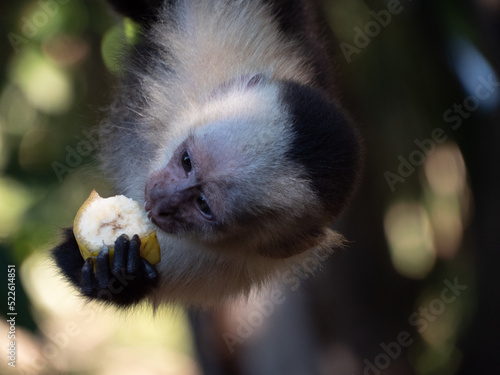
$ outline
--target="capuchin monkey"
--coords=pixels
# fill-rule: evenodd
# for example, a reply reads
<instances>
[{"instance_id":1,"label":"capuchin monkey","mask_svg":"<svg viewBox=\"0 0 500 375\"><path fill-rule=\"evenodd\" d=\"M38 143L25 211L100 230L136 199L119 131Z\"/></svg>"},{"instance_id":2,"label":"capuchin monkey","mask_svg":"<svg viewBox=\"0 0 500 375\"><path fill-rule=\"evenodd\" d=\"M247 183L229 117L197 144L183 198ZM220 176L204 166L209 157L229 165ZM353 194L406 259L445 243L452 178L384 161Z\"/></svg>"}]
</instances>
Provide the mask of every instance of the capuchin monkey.
<instances>
[{"instance_id":1,"label":"capuchin monkey","mask_svg":"<svg viewBox=\"0 0 500 375\"><path fill-rule=\"evenodd\" d=\"M162 260L154 266L139 256L140 238L122 235L116 239L114 259L110 262L105 245L97 257L95 271L91 258L84 262L71 229L65 230L65 240L52 251L61 272L88 297L121 306L129 306L146 299L155 305L170 302L209 307L247 295L252 288L261 286L296 267L307 273L343 242L342 236L330 229L352 195L358 180L360 159L358 136L339 104L332 77L334 70L328 56L324 29L311 0L112 0L110 5L142 26L142 40L127 56L118 92L105 120L100 126L100 160L104 173L111 178L118 192L143 203L145 211L157 228Z\"/></svg>"}]
</instances>

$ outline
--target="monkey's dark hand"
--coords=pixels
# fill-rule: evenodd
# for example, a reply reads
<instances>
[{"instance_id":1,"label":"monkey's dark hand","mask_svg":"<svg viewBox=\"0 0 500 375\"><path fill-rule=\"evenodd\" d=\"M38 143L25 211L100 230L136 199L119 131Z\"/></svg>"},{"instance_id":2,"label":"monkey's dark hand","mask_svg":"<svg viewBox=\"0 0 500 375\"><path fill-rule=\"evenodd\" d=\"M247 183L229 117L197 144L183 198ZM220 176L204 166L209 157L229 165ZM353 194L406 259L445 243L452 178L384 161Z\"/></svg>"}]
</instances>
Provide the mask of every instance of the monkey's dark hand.
<instances>
[{"instance_id":1,"label":"monkey's dark hand","mask_svg":"<svg viewBox=\"0 0 500 375\"><path fill-rule=\"evenodd\" d=\"M122 235L116 239L113 261L109 261L109 249L105 246L100 250L96 260L97 265L94 273L94 264L91 257L84 261L80 253L72 228L67 228L64 233L65 239L60 245L53 249L53 256L64 275L79 288L82 293L88 297L123 306L131 305L138 302L147 296L149 292L158 283L158 272L150 263L139 255L140 247L140 239L136 234L130 240L126 235Z\"/></svg>"}]
</instances>

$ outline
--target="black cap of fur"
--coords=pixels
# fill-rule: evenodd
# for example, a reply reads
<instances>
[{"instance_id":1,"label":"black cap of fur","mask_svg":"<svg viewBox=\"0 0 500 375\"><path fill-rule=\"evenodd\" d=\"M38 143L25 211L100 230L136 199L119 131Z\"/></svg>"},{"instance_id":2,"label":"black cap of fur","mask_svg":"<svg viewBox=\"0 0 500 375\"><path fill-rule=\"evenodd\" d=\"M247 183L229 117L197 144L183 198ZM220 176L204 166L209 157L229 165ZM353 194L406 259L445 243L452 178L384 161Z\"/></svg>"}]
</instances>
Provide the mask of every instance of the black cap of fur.
<instances>
[{"instance_id":1,"label":"black cap of fur","mask_svg":"<svg viewBox=\"0 0 500 375\"><path fill-rule=\"evenodd\" d=\"M311 186L328 212L333 215L338 215L354 192L357 185L360 163L360 147L356 131L349 122L341 109L318 90L314 89L292 82L285 82L282 89L283 100L292 116L292 123L294 139L287 154L288 158L304 167L311 182Z\"/></svg>"}]
</instances>

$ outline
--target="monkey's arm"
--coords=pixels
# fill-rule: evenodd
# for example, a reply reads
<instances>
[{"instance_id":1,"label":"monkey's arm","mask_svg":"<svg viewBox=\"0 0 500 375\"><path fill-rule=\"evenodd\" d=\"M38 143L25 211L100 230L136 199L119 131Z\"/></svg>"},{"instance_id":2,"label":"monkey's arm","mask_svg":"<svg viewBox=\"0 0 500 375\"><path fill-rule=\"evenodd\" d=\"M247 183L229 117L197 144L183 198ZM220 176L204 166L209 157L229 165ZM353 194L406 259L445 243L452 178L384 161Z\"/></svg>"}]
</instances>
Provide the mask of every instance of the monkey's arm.
<instances>
[{"instance_id":1,"label":"monkey's arm","mask_svg":"<svg viewBox=\"0 0 500 375\"><path fill-rule=\"evenodd\" d=\"M53 257L66 278L79 288L82 294L90 298L122 306L128 306L138 302L147 296L158 283L158 272L148 261L140 257L140 238L136 235L129 239L126 235L122 235L116 239L113 261L109 262L109 250L105 245L100 251L96 259L97 267L95 273L92 259L88 258L84 261L80 253L72 228L67 228L64 232L64 241L52 250Z\"/></svg>"}]
</instances>

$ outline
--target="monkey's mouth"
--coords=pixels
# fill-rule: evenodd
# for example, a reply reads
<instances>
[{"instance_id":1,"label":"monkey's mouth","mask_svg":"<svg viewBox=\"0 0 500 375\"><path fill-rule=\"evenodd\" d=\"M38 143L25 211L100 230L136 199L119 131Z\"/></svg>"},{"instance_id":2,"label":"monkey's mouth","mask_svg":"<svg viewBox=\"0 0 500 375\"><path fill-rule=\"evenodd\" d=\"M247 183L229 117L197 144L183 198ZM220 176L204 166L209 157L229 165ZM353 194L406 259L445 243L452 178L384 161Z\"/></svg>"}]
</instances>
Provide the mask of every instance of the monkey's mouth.
<instances>
[{"instance_id":1,"label":"monkey's mouth","mask_svg":"<svg viewBox=\"0 0 500 375\"><path fill-rule=\"evenodd\" d=\"M152 209L146 205L145 209L148 219L159 229L167 233L172 234L180 234L189 230L188 225L180 218L175 217L174 218L175 214L168 214L156 212L154 208Z\"/></svg>"},{"instance_id":2,"label":"monkey's mouth","mask_svg":"<svg viewBox=\"0 0 500 375\"><path fill-rule=\"evenodd\" d=\"M160 215L153 213L153 210L146 205L146 208L145 206L147 216L150 222L160 229L168 233L172 233L175 229L175 222L167 215Z\"/></svg>"}]
</instances>

